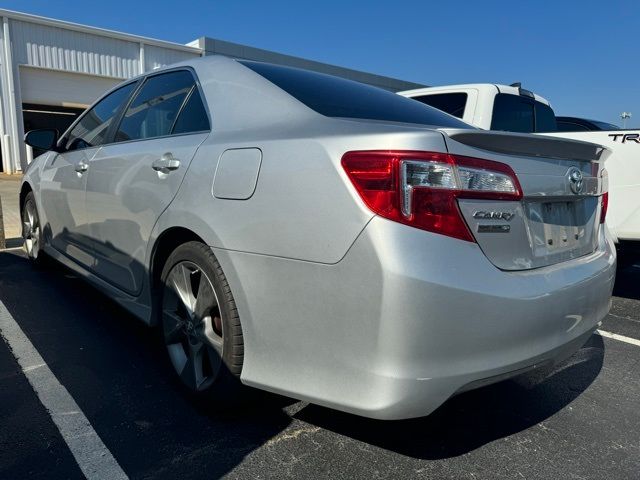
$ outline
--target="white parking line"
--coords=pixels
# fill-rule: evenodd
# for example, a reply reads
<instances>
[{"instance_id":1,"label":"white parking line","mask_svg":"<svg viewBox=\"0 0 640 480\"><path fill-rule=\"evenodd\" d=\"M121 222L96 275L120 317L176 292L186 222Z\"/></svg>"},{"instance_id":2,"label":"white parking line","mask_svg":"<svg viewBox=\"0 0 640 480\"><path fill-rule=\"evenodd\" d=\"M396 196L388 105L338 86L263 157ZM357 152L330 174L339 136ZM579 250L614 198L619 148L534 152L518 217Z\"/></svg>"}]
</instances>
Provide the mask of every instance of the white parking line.
<instances>
[{"instance_id":1,"label":"white parking line","mask_svg":"<svg viewBox=\"0 0 640 480\"><path fill-rule=\"evenodd\" d=\"M84 414L66 389L59 382L2 302L0 300L0 334L8 345L26 377L55 424L86 478L91 479L124 479L128 478L116 460L99 437Z\"/></svg>"},{"instance_id":2,"label":"white parking line","mask_svg":"<svg viewBox=\"0 0 640 480\"><path fill-rule=\"evenodd\" d=\"M621 335L606 331L600 330L596 330L596 333L604 337L609 338L620 341L637 346L640 346L640 340L633 338Z\"/></svg>"}]
</instances>

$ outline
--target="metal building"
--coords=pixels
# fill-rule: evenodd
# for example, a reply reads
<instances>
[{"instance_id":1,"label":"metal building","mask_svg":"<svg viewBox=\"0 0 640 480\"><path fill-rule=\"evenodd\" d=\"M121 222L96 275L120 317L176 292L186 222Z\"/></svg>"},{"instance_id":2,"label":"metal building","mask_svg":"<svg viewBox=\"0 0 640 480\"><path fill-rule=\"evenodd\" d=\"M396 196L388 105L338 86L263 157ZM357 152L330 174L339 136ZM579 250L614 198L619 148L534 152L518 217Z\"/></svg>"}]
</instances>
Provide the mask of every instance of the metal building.
<instances>
[{"instance_id":1,"label":"metal building","mask_svg":"<svg viewBox=\"0 0 640 480\"><path fill-rule=\"evenodd\" d=\"M201 37L187 45L198 47L202 50L204 55L220 54L234 58L264 62L307 69L319 72L343 77L389 90L394 92L425 87L426 85L411 82L346 68L270 51L207 37Z\"/></svg>"},{"instance_id":2,"label":"metal building","mask_svg":"<svg viewBox=\"0 0 640 480\"><path fill-rule=\"evenodd\" d=\"M21 170L29 160L29 152L22 141L25 129L54 127L64 130L84 108L90 104L103 92L117 83L150 69L201 55L202 49L90 27L0 9L2 33L0 37L0 140L3 171L10 173Z\"/></svg>"},{"instance_id":3,"label":"metal building","mask_svg":"<svg viewBox=\"0 0 640 480\"><path fill-rule=\"evenodd\" d=\"M23 142L24 132L36 128L56 128L63 132L82 111L106 90L123 80L155 68L202 55L221 54L233 57L300 67L341 76L395 91L417 88L422 85L326 64L205 37L185 45L11 11L0 9L0 171L12 174L23 169L31 161L32 151Z\"/></svg>"}]
</instances>

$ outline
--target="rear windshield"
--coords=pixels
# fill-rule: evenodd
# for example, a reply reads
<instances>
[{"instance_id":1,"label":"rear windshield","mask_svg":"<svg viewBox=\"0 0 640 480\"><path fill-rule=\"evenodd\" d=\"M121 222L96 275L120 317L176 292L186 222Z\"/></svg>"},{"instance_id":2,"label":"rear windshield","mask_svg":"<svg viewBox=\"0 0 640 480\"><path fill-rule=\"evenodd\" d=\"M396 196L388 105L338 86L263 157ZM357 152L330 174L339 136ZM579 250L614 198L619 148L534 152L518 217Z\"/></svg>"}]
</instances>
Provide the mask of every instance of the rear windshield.
<instances>
[{"instance_id":1,"label":"rear windshield","mask_svg":"<svg viewBox=\"0 0 640 480\"><path fill-rule=\"evenodd\" d=\"M558 130L556 121L555 114L551 108L547 105L541 102L535 101L536 125L536 132L554 132Z\"/></svg>"},{"instance_id":2,"label":"rear windshield","mask_svg":"<svg viewBox=\"0 0 640 480\"><path fill-rule=\"evenodd\" d=\"M453 128L472 128L467 124L431 107L382 89L342 78L301 69L248 61L239 62L268 80L310 108L325 116L377 120L417 124Z\"/></svg>"},{"instance_id":3,"label":"rear windshield","mask_svg":"<svg viewBox=\"0 0 640 480\"><path fill-rule=\"evenodd\" d=\"M541 102L523 96L508 94L499 94L495 96L491 128L493 130L499 130L525 133L542 132L553 132L557 131L557 126L553 110L547 105Z\"/></svg>"}]
</instances>

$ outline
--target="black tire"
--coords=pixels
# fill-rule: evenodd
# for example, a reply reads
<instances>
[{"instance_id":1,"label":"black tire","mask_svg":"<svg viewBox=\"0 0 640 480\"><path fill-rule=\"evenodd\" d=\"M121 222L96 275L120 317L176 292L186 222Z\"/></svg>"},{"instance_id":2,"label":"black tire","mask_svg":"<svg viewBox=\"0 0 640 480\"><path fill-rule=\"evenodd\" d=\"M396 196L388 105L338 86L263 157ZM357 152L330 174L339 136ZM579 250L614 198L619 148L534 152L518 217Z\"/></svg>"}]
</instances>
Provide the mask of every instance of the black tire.
<instances>
[{"instance_id":1,"label":"black tire","mask_svg":"<svg viewBox=\"0 0 640 480\"><path fill-rule=\"evenodd\" d=\"M159 310L160 333L169 361L184 387L192 394L198 397L205 397L220 404L229 405L241 398L246 390L240 382L244 353L244 345L241 323L230 287L219 263L209 247L199 242L192 241L181 245L174 250L165 263L161 275ZM186 289L190 294L186 301L180 293ZM213 288L213 296L208 292L207 279ZM180 369L183 353L187 360ZM193 366L195 373L188 371ZM203 346L198 346L197 342L201 342ZM199 378L198 370L203 374ZM221 352L217 350L221 344ZM200 361L202 366L196 367ZM185 278L182 284L180 278Z\"/></svg>"},{"instance_id":2,"label":"black tire","mask_svg":"<svg viewBox=\"0 0 640 480\"><path fill-rule=\"evenodd\" d=\"M47 265L47 257L43 250L43 231L35 199L33 192L29 192L26 196L21 209L22 230L23 246L28 258L33 265L40 267Z\"/></svg>"}]
</instances>

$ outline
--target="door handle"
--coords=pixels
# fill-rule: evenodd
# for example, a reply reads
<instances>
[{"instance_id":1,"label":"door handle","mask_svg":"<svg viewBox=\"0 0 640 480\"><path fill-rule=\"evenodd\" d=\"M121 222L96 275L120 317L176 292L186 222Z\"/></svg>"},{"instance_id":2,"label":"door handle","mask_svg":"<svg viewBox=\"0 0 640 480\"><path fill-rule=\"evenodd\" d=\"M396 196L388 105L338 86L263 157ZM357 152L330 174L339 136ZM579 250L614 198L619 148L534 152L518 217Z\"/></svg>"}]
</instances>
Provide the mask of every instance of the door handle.
<instances>
[{"instance_id":1,"label":"door handle","mask_svg":"<svg viewBox=\"0 0 640 480\"><path fill-rule=\"evenodd\" d=\"M88 169L88 164L84 162L79 162L79 163L75 165L75 171L80 174L81 174L87 171Z\"/></svg>"},{"instance_id":2,"label":"door handle","mask_svg":"<svg viewBox=\"0 0 640 480\"><path fill-rule=\"evenodd\" d=\"M179 160L173 157L172 153L166 153L159 159L155 160L152 164L152 168L156 171L163 173L168 173L179 168L180 164Z\"/></svg>"}]
</instances>

